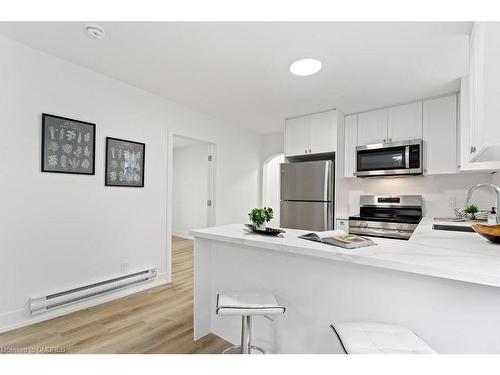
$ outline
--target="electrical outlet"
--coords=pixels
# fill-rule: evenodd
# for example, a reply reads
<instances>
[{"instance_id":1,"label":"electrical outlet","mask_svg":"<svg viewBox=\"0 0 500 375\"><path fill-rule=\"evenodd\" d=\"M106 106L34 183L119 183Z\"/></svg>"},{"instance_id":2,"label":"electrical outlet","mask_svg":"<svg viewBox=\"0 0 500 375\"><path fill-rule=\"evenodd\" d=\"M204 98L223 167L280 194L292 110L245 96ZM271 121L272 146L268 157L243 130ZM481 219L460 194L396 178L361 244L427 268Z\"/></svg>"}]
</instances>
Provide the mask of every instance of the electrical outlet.
<instances>
[{"instance_id":1,"label":"electrical outlet","mask_svg":"<svg viewBox=\"0 0 500 375\"><path fill-rule=\"evenodd\" d=\"M454 208L456 207L456 197L449 197L448 206Z\"/></svg>"},{"instance_id":2,"label":"electrical outlet","mask_svg":"<svg viewBox=\"0 0 500 375\"><path fill-rule=\"evenodd\" d=\"M128 271L129 266L128 263L121 263L120 266L120 272L123 274L127 273Z\"/></svg>"}]
</instances>

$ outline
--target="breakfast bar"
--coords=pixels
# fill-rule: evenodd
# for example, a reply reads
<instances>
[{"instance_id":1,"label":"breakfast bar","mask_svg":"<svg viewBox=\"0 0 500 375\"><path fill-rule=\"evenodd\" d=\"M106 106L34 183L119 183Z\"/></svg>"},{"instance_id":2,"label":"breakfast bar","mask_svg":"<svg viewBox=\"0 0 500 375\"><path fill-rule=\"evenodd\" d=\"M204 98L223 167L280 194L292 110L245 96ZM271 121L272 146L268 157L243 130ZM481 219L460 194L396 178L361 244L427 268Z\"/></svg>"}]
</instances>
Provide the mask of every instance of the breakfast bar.
<instances>
[{"instance_id":1,"label":"breakfast bar","mask_svg":"<svg viewBox=\"0 0 500 375\"><path fill-rule=\"evenodd\" d=\"M341 348L329 325L335 322L354 321L382 322L407 326L439 353L491 353L500 352L500 246L492 244L475 233L433 230L433 219L423 218L409 241L381 238L374 238L375 246L350 250L297 238L306 231L290 230L278 237L263 236L249 231L240 223L192 231L195 240L194 251L195 305L194 310L194 335L196 340L211 332L235 344L239 341L240 321L234 317L222 317L215 314L216 297L219 292L252 290L273 293L286 308L286 313L272 320L261 317L254 320L253 341L271 353L341 353Z\"/></svg>"}]
</instances>

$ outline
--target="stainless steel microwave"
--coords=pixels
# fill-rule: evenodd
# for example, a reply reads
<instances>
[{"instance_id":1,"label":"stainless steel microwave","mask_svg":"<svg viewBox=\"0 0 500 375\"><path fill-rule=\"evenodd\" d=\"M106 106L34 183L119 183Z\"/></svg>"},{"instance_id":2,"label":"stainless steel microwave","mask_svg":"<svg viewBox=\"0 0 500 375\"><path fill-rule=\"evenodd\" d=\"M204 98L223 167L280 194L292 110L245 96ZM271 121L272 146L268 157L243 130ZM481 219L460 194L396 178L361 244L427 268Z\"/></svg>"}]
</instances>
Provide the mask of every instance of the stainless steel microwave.
<instances>
[{"instance_id":1,"label":"stainless steel microwave","mask_svg":"<svg viewBox=\"0 0 500 375\"><path fill-rule=\"evenodd\" d=\"M421 175L423 171L423 163L422 156L423 140L412 140L410 141L365 145L356 147L356 177L363 177L388 176L409 175Z\"/></svg>"}]
</instances>

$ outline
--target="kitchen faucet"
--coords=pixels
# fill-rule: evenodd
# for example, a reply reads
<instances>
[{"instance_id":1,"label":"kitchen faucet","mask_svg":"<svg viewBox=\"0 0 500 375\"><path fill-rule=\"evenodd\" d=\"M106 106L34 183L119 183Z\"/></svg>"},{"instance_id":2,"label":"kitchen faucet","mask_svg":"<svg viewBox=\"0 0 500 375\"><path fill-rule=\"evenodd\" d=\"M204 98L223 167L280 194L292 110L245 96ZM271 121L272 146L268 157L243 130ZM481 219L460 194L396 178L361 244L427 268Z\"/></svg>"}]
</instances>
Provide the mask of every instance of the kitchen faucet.
<instances>
[{"instance_id":1,"label":"kitchen faucet","mask_svg":"<svg viewBox=\"0 0 500 375\"><path fill-rule=\"evenodd\" d=\"M500 214L499 210L500 206L500 189L498 186L491 184L477 184L473 186L468 190L468 192L466 202L466 206L469 205L470 199L474 191L480 188L487 188L492 190L495 192L497 201L496 207L497 213L497 223L500 223Z\"/></svg>"}]
</instances>

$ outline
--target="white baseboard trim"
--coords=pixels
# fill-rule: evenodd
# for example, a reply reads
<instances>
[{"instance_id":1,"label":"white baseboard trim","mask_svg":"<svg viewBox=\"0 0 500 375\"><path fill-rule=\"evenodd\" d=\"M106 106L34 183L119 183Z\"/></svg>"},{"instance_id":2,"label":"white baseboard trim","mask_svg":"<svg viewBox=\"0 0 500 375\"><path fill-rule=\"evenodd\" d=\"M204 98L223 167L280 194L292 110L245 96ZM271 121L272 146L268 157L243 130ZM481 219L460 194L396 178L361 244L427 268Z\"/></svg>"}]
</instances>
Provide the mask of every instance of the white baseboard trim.
<instances>
[{"instance_id":1,"label":"white baseboard trim","mask_svg":"<svg viewBox=\"0 0 500 375\"><path fill-rule=\"evenodd\" d=\"M188 231L184 231L172 230L172 235L178 237L179 237L187 239L194 240L194 237L190 235Z\"/></svg>"},{"instance_id":2,"label":"white baseboard trim","mask_svg":"<svg viewBox=\"0 0 500 375\"><path fill-rule=\"evenodd\" d=\"M0 333L12 330L61 316L90 307L105 303L123 297L150 289L156 287L172 282L167 273L158 274L155 280L120 290L98 297L83 301L48 312L33 316L28 313L28 305L21 309L11 311L0 315Z\"/></svg>"}]
</instances>

